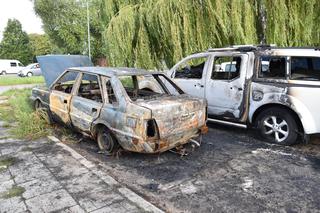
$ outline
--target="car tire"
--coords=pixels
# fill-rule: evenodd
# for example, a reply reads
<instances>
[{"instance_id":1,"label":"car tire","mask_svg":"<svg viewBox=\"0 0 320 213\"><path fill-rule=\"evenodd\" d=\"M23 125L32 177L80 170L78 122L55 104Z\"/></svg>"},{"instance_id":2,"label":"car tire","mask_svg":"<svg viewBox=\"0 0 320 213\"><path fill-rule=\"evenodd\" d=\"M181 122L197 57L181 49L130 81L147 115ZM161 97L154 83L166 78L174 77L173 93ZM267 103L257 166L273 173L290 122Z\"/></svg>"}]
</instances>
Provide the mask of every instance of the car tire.
<instances>
[{"instance_id":1,"label":"car tire","mask_svg":"<svg viewBox=\"0 0 320 213\"><path fill-rule=\"evenodd\" d=\"M41 102L38 100L37 99L34 103L34 109L37 110L35 111L40 110Z\"/></svg>"},{"instance_id":2,"label":"car tire","mask_svg":"<svg viewBox=\"0 0 320 213\"><path fill-rule=\"evenodd\" d=\"M36 112L40 112L40 111L44 113L42 114L40 114L43 118L44 119L49 123L47 124L53 124L53 120L51 115L49 111L44 107L41 101L37 100L36 100L34 104L34 109L35 107Z\"/></svg>"},{"instance_id":3,"label":"car tire","mask_svg":"<svg viewBox=\"0 0 320 213\"><path fill-rule=\"evenodd\" d=\"M99 129L97 135L97 140L100 151L104 153L109 155L118 150L120 146L119 145L116 139L110 130L104 127Z\"/></svg>"},{"instance_id":4,"label":"car tire","mask_svg":"<svg viewBox=\"0 0 320 213\"><path fill-rule=\"evenodd\" d=\"M297 122L290 111L281 108L273 107L261 112L258 116L256 120L256 126L259 132L259 135L265 140L271 143L282 145L292 145L297 142L298 134L298 130L299 128Z\"/></svg>"},{"instance_id":5,"label":"car tire","mask_svg":"<svg viewBox=\"0 0 320 213\"><path fill-rule=\"evenodd\" d=\"M33 75L33 73L32 72L28 72L26 76L28 77L32 77Z\"/></svg>"},{"instance_id":6,"label":"car tire","mask_svg":"<svg viewBox=\"0 0 320 213\"><path fill-rule=\"evenodd\" d=\"M1 74L2 75L6 75L6 71L2 71Z\"/></svg>"}]
</instances>

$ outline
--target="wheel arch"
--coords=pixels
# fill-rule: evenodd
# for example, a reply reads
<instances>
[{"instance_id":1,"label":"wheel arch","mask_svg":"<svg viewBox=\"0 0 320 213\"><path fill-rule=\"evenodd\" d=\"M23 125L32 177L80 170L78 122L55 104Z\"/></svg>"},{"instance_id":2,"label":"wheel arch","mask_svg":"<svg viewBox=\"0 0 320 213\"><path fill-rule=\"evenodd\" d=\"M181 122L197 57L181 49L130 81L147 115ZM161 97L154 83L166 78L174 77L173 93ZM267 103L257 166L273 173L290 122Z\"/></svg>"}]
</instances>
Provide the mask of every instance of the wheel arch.
<instances>
[{"instance_id":1,"label":"wheel arch","mask_svg":"<svg viewBox=\"0 0 320 213\"><path fill-rule=\"evenodd\" d=\"M43 104L43 103L39 97L35 97L37 98L34 98L33 103L33 107L36 108L36 103L39 102L42 104Z\"/></svg>"},{"instance_id":2,"label":"wheel arch","mask_svg":"<svg viewBox=\"0 0 320 213\"><path fill-rule=\"evenodd\" d=\"M291 108L285 105L281 104L274 103L271 103L263 105L256 109L252 116L251 121L251 125L255 126L256 124L256 119L258 118L259 114L268 109L273 108L278 108L283 109L287 111L292 115L298 126L300 132L301 130L303 134L304 132L304 128L300 118L297 112L296 112Z\"/></svg>"},{"instance_id":3,"label":"wheel arch","mask_svg":"<svg viewBox=\"0 0 320 213\"><path fill-rule=\"evenodd\" d=\"M92 125L91 130L91 134L93 138L96 138L97 136L98 131L102 128L106 128L111 131L111 128L106 123L102 122L101 122L97 121L99 122L94 122Z\"/></svg>"}]
</instances>

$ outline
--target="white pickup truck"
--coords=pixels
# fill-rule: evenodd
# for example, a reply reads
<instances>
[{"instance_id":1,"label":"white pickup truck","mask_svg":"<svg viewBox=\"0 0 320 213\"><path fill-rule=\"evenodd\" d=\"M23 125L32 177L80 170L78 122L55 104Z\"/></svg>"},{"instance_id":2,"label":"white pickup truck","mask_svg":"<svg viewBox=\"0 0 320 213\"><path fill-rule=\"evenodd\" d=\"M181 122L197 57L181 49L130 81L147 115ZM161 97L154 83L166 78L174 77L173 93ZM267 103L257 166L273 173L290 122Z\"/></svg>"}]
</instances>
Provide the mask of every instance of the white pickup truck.
<instances>
[{"instance_id":1,"label":"white pickup truck","mask_svg":"<svg viewBox=\"0 0 320 213\"><path fill-rule=\"evenodd\" d=\"M257 128L263 138L270 142L285 145L289 145L299 142L308 140L310 134L320 133L320 50L313 48L278 48L265 45L266 46L234 46L226 48L209 49L208 51L194 54L183 59L170 70L168 74L186 93L199 97L205 97L208 102L208 120L216 122L245 128L250 127Z\"/></svg>"}]
</instances>

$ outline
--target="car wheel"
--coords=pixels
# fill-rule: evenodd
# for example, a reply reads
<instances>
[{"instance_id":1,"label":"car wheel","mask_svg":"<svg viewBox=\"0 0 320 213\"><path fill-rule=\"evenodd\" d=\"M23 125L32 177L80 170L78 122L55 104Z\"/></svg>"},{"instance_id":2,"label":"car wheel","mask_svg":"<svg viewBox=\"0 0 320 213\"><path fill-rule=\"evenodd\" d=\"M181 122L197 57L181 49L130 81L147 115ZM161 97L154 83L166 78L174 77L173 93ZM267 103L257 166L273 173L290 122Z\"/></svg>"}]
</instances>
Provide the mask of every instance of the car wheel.
<instances>
[{"instance_id":1,"label":"car wheel","mask_svg":"<svg viewBox=\"0 0 320 213\"><path fill-rule=\"evenodd\" d=\"M33 73L32 72L28 72L27 75L28 77L32 77L33 75Z\"/></svg>"},{"instance_id":2,"label":"car wheel","mask_svg":"<svg viewBox=\"0 0 320 213\"><path fill-rule=\"evenodd\" d=\"M270 108L260 113L257 118L257 127L262 138L272 143L283 145L291 145L297 142L298 134L298 125L296 121L291 113L284 109L273 107L275 108Z\"/></svg>"},{"instance_id":3,"label":"car wheel","mask_svg":"<svg viewBox=\"0 0 320 213\"><path fill-rule=\"evenodd\" d=\"M101 151L107 154L111 154L115 151L119 149L119 145L116 139L111 132L111 131L106 128L102 128L98 131L97 138L98 145Z\"/></svg>"},{"instance_id":4,"label":"car wheel","mask_svg":"<svg viewBox=\"0 0 320 213\"><path fill-rule=\"evenodd\" d=\"M2 71L1 74L2 75L6 75L6 71Z\"/></svg>"},{"instance_id":5,"label":"car wheel","mask_svg":"<svg viewBox=\"0 0 320 213\"><path fill-rule=\"evenodd\" d=\"M43 119L47 121L48 124L53 124L53 120L50 113L43 105L41 101L37 100L36 100L34 104L34 109L35 107L36 112L38 112Z\"/></svg>"},{"instance_id":6,"label":"car wheel","mask_svg":"<svg viewBox=\"0 0 320 213\"><path fill-rule=\"evenodd\" d=\"M42 107L42 103L38 100L36 100L34 104L34 107L36 111L40 110Z\"/></svg>"}]
</instances>

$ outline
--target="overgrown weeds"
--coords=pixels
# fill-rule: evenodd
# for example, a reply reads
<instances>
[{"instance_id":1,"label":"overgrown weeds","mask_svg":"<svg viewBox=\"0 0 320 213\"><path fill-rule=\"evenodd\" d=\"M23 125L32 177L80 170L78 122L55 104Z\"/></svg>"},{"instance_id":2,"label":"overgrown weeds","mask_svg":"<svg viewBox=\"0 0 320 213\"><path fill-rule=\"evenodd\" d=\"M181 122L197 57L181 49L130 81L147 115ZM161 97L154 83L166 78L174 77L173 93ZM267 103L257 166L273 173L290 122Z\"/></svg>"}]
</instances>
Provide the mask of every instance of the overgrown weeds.
<instances>
[{"instance_id":1,"label":"overgrown weeds","mask_svg":"<svg viewBox=\"0 0 320 213\"><path fill-rule=\"evenodd\" d=\"M34 111L33 106L29 98L31 94L31 89L13 89L15 90L10 90L1 95L8 96L8 103L0 105L0 119L4 121L9 125L15 122L15 128L9 129L13 137L17 138L28 139L28 140L35 139L42 137L48 134L51 128L47 121L44 118L43 112L39 111Z\"/></svg>"}]
</instances>

